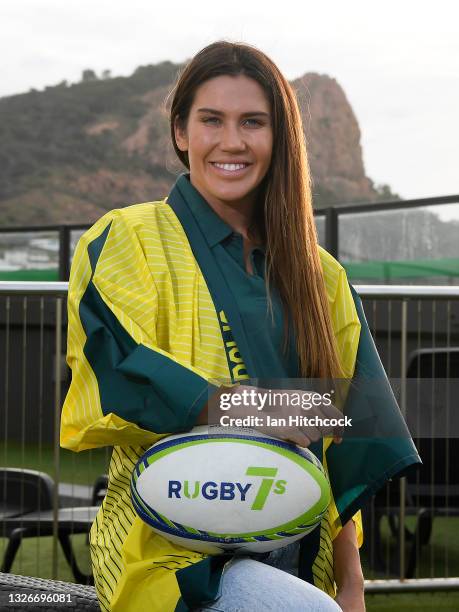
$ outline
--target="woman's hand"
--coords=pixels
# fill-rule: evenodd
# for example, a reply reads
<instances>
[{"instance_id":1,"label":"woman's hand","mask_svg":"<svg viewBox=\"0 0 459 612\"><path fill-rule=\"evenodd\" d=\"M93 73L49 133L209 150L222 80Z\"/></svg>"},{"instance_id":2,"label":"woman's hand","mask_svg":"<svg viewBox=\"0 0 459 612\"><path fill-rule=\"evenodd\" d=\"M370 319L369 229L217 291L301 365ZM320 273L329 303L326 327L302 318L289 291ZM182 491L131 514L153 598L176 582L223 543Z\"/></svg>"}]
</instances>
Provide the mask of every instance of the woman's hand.
<instances>
[{"instance_id":1,"label":"woman's hand","mask_svg":"<svg viewBox=\"0 0 459 612\"><path fill-rule=\"evenodd\" d=\"M271 394L280 394L276 403L268 405L257 399L251 401L249 406L234 404L228 412L229 416L239 418L251 415L263 419L263 423L253 426L258 430L271 436L294 443L302 447L306 447L323 437L333 435L336 443L341 441L342 427L326 424L331 419L342 419L344 414L331 403L321 402L319 398L319 393L304 390L274 389L267 389L245 385L239 385L231 389L231 393L242 394L246 391L248 397L258 397L258 393L267 398L269 390ZM304 402L305 408L298 405L298 397L310 398L314 395L318 402ZM305 417L310 421L316 417L316 424L306 424ZM283 425L272 420L285 419L287 424ZM291 417L294 421L289 425Z\"/></svg>"}]
</instances>

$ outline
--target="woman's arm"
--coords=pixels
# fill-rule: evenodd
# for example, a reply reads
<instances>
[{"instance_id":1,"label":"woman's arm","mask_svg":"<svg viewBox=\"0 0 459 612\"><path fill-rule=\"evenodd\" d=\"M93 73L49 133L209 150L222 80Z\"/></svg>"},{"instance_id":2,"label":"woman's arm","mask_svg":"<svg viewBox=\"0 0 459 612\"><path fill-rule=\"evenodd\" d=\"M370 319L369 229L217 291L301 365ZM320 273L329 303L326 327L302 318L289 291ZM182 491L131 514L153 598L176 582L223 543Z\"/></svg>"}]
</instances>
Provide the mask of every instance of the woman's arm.
<instances>
[{"instance_id":1,"label":"woman's arm","mask_svg":"<svg viewBox=\"0 0 459 612\"><path fill-rule=\"evenodd\" d=\"M344 612L365 612L364 591L364 581L360 558L354 521L351 519L344 526L333 542L334 564L334 573L335 579L338 589L337 596L335 600Z\"/></svg>"}]
</instances>

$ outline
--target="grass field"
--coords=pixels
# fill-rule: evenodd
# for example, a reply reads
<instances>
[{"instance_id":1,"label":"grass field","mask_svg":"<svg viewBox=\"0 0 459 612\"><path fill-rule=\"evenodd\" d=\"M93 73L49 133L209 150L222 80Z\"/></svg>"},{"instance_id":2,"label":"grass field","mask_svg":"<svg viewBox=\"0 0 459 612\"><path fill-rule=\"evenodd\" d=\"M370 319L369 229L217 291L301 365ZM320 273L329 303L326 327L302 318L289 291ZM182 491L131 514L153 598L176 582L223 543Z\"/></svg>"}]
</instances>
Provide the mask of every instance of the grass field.
<instances>
[{"instance_id":1,"label":"grass field","mask_svg":"<svg viewBox=\"0 0 459 612\"><path fill-rule=\"evenodd\" d=\"M92 485L97 477L102 474L107 473L111 452L109 448L103 448L77 453L63 449L59 450L59 481L81 485ZM54 448L50 445L36 446L28 445L24 448L18 443L8 443L7 447L3 442L0 446L0 465L38 470L45 472L53 477L55 473L54 460Z\"/></svg>"},{"instance_id":2,"label":"grass field","mask_svg":"<svg viewBox=\"0 0 459 612\"><path fill-rule=\"evenodd\" d=\"M422 549L417 565L416 578L438 577L450 577L459 576L459 518L435 518L433 526L433 530L430 544ZM442 612L457 612L459 608L459 592L455 593L426 593L416 594L410 593L394 595L366 595L367 611L372 612L407 612L412 609L418 612L432 612L438 610ZM398 543L396 539L390 536L387 520L382 520L383 544L383 555L387 562L388 557L396 558L398 554ZM367 559L362 554L362 563L366 579L387 578L397 578L398 576L372 572L369 568ZM412 530L414 526L414 517L408 517L406 524Z\"/></svg>"},{"instance_id":3,"label":"grass field","mask_svg":"<svg viewBox=\"0 0 459 612\"><path fill-rule=\"evenodd\" d=\"M443 612L457 612L459 609L459 594L444 593L432 594L425 593L419 594L411 594L389 595L366 595L366 600L367 612L409 612L414 609L417 612L436 612L437 610Z\"/></svg>"}]
</instances>

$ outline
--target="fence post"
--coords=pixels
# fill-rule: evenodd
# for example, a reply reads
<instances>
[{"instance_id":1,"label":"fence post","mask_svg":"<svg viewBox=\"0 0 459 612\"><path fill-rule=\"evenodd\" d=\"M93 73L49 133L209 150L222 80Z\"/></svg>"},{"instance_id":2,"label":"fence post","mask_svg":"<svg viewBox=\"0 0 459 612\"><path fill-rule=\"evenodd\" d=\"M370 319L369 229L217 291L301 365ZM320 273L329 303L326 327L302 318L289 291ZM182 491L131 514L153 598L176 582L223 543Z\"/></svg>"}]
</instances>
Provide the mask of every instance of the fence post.
<instances>
[{"instance_id":1,"label":"fence post","mask_svg":"<svg viewBox=\"0 0 459 612\"><path fill-rule=\"evenodd\" d=\"M334 257L338 260L339 246L338 214L336 207L329 207L325 209L325 218L326 222L325 229L325 247L328 252Z\"/></svg>"},{"instance_id":2,"label":"fence post","mask_svg":"<svg viewBox=\"0 0 459 612\"><path fill-rule=\"evenodd\" d=\"M400 407L404 419L406 420L406 392L407 356L407 311L408 303L407 299L402 299L401 328L401 395L400 393L401 403ZM401 477L399 483L400 500L399 521L400 562L400 580L404 580L406 571L405 548L405 527L406 505L406 477Z\"/></svg>"},{"instance_id":3,"label":"fence post","mask_svg":"<svg viewBox=\"0 0 459 612\"><path fill-rule=\"evenodd\" d=\"M53 537L52 560L52 573L53 579L57 579L58 555L58 522L59 500L60 464L60 433L61 399L61 361L62 339L62 297L56 297L56 304L55 341L55 377L54 400L54 479L55 483L53 505Z\"/></svg>"},{"instance_id":4,"label":"fence post","mask_svg":"<svg viewBox=\"0 0 459 612\"><path fill-rule=\"evenodd\" d=\"M59 281L68 281L69 277L70 267L70 228L67 226L60 226L59 229Z\"/></svg>"}]
</instances>

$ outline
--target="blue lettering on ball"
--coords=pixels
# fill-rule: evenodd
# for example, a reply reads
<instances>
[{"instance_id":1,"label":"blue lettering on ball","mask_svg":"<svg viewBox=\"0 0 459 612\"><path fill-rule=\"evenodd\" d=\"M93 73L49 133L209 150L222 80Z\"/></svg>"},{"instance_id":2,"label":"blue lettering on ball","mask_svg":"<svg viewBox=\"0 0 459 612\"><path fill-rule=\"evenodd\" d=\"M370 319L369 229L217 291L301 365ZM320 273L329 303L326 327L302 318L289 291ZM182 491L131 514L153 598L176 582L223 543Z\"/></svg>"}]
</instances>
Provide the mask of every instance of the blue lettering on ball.
<instances>
[{"instance_id":1,"label":"blue lettering on ball","mask_svg":"<svg viewBox=\"0 0 459 612\"><path fill-rule=\"evenodd\" d=\"M236 485L240 492L241 496L241 501L245 501L245 497L249 489L252 485L252 483L248 483L244 488L241 484L242 483L237 482Z\"/></svg>"},{"instance_id":2,"label":"blue lettering on ball","mask_svg":"<svg viewBox=\"0 0 459 612\"><path fill-rule=\"evenodd\" d=\"M218 487L217 483L210 481L205 483L204 483L202 487L202 495L205 499L212 500L216 499L218 496ZM210 489L209 491L208 493L208 489Z\"/></svg>"},{"instance_id":3,"label":"blue lettering on ball","mask_svg":"<svg viewBox=\"0 0 459 612\"><path fill-rule=\"evenodd\" d=\"M229 482L221 482L220 495L220 499L223 500L232 500L236 497L234 492L235 486L233 483Z\"/></svg>"},{"instance_id":4,"label":"blue lettering on ball","mask_svg":"<svg viewBox=\"0 0 459 612\"><path fill-rule=\"evenodd\" d=\"M169 487L168 498L172 498L173 494L175 497L180 499L181 482L179 481L169 481Z\"/></svg>"},{"instance_id":5,"label":"blue lettering on ball","mask_svg":"<svg viewBox=\"0 0 459 612\"><path fill-rule=\"evenodd\" d=\"M168 498L174 497L178 499L188 498L189 499L196 499L201 492L202 497L208 500L214 500L219 498L221 500L233 500L239 497L242 502L246 501L246 497L247 493L251 487L252 483L243 484L239 482L222 482L218 483L211 481L204 482L201 488L199 481L190 481L186 480L183 482L175 480L170 480L168 486Z\"/></svg>"}]
</instances>

